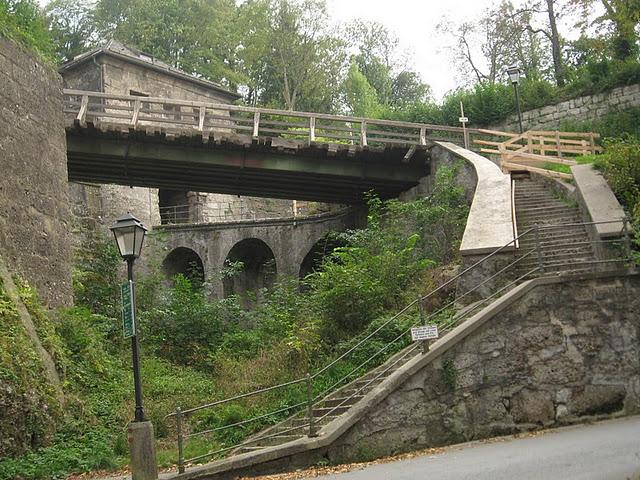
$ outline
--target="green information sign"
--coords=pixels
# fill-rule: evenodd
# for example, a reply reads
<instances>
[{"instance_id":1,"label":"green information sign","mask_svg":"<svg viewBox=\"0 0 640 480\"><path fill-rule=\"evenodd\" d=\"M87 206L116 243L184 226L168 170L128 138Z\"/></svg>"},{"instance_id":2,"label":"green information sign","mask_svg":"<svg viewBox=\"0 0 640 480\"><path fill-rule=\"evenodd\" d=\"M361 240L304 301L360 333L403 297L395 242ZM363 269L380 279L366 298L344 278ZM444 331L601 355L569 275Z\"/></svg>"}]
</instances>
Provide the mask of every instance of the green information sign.
<instances>
[{"instance_id":1,"label":"green information sign","mask_svg":"<svg viewBox=\"0 0 640 480\"><path fill-rule=\"evenodd\" d=\"M125 339L133 337L135 334L135 320L133 300L133 283L129 281L121 285L122 307L123 334Z\"/></svg>"}]
</instances>

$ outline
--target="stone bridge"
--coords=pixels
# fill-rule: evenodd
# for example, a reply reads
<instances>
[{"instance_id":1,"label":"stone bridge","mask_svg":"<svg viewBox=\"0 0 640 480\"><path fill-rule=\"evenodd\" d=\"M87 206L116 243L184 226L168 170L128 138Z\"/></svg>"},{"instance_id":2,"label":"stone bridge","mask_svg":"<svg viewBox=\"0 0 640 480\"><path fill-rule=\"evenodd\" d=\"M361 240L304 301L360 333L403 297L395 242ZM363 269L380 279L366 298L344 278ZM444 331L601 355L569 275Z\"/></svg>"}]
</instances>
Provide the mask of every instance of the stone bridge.
<instances>
[{"instance_id":1,"label":"stone bridge","mask_svg":"<svg viewBox=\"0 0 640 480\"><path fill-rule=\"evenodd\" d=\"M361 226L365 221L363 209L350 208L341 211L306 217L269 219L209 224L169 225L155 228L166 240L166 254L163 261L164 272L170 276L181 273L195 280L203 280L210 283L216 296L222 297L270 287L277 278L303 278L321 261L325 254L341 243L327 234ZM226 278L221 273L230 262L242 262L243 266L240 273Z\"/></svg>"}]
</instances>

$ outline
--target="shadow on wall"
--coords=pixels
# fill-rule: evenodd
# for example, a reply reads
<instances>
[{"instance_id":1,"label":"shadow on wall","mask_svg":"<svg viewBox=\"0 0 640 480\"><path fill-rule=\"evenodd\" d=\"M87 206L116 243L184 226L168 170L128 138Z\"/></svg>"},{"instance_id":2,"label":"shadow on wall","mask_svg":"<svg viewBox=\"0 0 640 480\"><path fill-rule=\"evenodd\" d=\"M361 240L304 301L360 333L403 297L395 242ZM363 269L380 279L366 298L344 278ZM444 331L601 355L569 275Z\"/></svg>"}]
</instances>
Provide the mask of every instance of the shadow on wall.
<instances>
[{"instance_id":1,"label":"shadow on wall","mask_svg":"<svg viewBox=\"0 0 640 480\"><path fill-rule=\"evenodd\" d=\"M234 295L239 295L244 306L249 308L260 301L263 289L270 290L274 285L277 274L275 255L269 246L261 240L254 238L239 241L229 252L225 261L225 266L235 270L230 274L223 277L223 292L225 298Z\"/></svg>"},{"instance_id":2,"label":"shadow on wall","mask_svg":"<svg viewBox=\"0 0 640 480\"><path fill-rule=\"evenodd\" d=\"M176 275L181 274L190 280L194 286L200 286L205 282L204 265L199 255L194 251L185 247L178 247L170 252L164 260L162 266L164 274L170 279L174 278Z\"/></svg>"}]
</instances>

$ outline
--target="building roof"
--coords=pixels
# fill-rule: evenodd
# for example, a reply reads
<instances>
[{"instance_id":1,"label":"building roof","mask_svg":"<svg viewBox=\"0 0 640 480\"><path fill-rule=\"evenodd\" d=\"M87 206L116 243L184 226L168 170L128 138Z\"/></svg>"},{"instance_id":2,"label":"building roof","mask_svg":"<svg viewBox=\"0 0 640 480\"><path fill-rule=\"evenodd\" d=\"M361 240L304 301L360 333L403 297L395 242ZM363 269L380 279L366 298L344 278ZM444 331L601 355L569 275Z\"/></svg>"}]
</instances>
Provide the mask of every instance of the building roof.
<instances>
[{"instance_id":1,"label":"building roof","mask_svg":"<svg viewBox=\"0 0 640 480\"><path fill-rule=\"evenodd\" d=\"M100 55L107 55L128 62L132 63L176 77L182 80L188 81L230 97L233 101L241 97L241 95L226 89L218 84L202 78L191 75L164 62L150 55L133 48L125 45L115 40L108 40L104 45L76 56L71 60L62 65L59 69L60 74L71 70Z\"/></svg>"}]
</instances>

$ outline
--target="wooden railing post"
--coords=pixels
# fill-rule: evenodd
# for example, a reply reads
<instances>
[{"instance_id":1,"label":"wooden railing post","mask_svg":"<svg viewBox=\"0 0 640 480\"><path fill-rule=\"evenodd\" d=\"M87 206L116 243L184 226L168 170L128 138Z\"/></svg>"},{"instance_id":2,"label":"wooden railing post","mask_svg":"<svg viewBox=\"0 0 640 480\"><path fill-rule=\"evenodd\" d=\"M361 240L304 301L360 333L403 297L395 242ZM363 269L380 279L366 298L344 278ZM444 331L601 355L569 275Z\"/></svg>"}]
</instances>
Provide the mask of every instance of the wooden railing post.
<instances>
[{"instance_id":1,"label":"wooden railing post","mask_svg":"<svg viewBox=\"0 0 640 480\"><path fill-rule=\"evenodd\" d=\"M590 153L593 154L597 153L596 152L595 139L594 133L592 131L589 136L590 149Z\"/></svg>"},{"instance_id":2,"label":"wooden railing post","mask_svg":"<svg viewBox=\"0 0 640 480\"><path fill-rule=\"evenodd\" d=\"M204 131L204 127L206 112L206 107L202 104L199 108L199 118L198 129L199 133Z\"/></svg>"},{"instance_id":3,"label":"wooden railing post","mask_svg":"<svg viewBox=\"0 0 640 480\"><path fill-rule=\"evenodd\" d=\"M88 95L86 94L84 95L83 95L81 100L81 104L76 120L81 123L80 124L84 125L86 120L86 114L88 107Z\"/></svg>"},{"instance_id":4,"label":"wooden railing post","mask_svg":"<svg viewBox=\"0 0 640 480\"><path fill-rule=\"evenodd\" d=\"M546 155L545 144L545 140L544 135L540 135L539 139L540 145L540 153L543 157L544 156Z\"/></svg>"},{"instance_id":5,"label":"wooden railing post","mask_svg":"<svg viewBox=\"0 0 640 480\"><path fill-rule=\"evenodd\" d=\"M365 147L368 145L367 134L367 125L366 121L362 121L361 124L361 146Z\"/></svg>"},{"instance_id":6,"label":"wooden railing post","mask_svg":"<svg viewBox=\"0 0 640 480\"><path fill-rule=\"evenodd\" d=\"M135 129L137 125L138 121L139 114L141 107L141 101L139 100L135 100L134 102L133 117L132 115L131 127Z\"/></svg>"},{"instance_id":7,"label":"wooden railing post","mask_svg":"<svg viewBox=\"0 0 640 480\"><path fill-rule=\"evenodd\" d=\"M257 138L259 135L260 111L256 111L254 114L253 127L253 138Z\"/></svg>"},{"instance_id":8,"label":"wooden railing post","mask_svg":"<svg viewBox=\"0 0 640 480\"><path fill-rule=\"evenodd\" d=\"M427 144L426 139L427 134L426 127L421 127L420 132L420 145L422 145L423 146Z\"/></svg>"},{"instance_id":9,"label":"wooden railing post","mask_svg":"<svg viewBox=\"0 0 640 480\"><path fill-rule=\"evenodd\" d=\"M316 121L315 117L311 116L309 119L309 142L315 142L316 140L316 134L315 129L316 125Z\"/></svg>"},{"instance_id":10,"label":"wooden railing post","mask_svg":"<svg viewBox=\"0 0 640 480\"><path fill-rule=\"evenodd\" d=\"M556 146L557 150L557 155L558 157L562 157L563 156L561 150L560 132L556 130L555 133Z\"/></svg>"}]
</instances>

